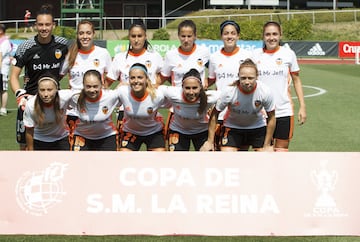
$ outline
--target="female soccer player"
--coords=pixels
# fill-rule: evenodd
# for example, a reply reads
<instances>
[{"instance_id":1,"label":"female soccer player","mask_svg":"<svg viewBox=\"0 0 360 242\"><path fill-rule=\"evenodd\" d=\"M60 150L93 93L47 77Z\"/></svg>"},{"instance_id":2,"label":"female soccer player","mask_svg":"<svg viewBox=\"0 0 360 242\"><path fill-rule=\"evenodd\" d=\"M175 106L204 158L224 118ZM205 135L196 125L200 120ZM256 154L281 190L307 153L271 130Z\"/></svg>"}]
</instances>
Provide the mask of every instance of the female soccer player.
<instances>
[{"instance_id":1,"label":"female soccer player","mask_svg":"<svg viewBox=\"0 0 360 242\"><path fill-rule=\"evenodd\" d=\"M26 128L26 136L27 150L70 150L68 139L68 130L66 129L65 118L65 112L69 101L73 94L72 90L62 90L58 91L58 84L55 77L51 77L51 75L41 77L38 81L38 89L37 94L28 100L24 112L24 124Z\"/></svg>"},{"instance_id":2,"label":"female soccer player","mask_svg":"<svg viewBox=\"0 0 360 242\"><path fill-rule=\"evenodd\" d=\"M193 68L197 69L201 76L202 83L205 89L208 87L207 78L205 78L205 74L206 66L208 63L210 54L207 48L203 46L200 46L195 43L196 37L196 27L195 23L191 20L183 20L178 26L178 37L180 41L180 47L176 49L171 50L166 53L165 58L164 65L161 71L161 80L163 84L166 81L170 81L173 86L181 86L183 77L186 72Z\"/></svg>"},{"instance_id":3,"label":"female soccer player","mask_svg":"<svg viewBox=\"0 0 360 242\"><path fill-rule=\"evenodd\" d=\"M220 98L212 112L209 127L209 132L208 139L200 150L214 150L214 137L216 125L216 121L219 113L227 107L229 108L225 116L220 138L221 142L220 151L244 151L248 150L250 146L255 150L259 150L272 151L271 141L276 123L275 114L275 105L273 96L269 88L261 82L257 81L258 75L258 71L254 62L250 59L246 59L239 67L239 79L231 86L229 86L222 91ZM264 109L267 116L267 121L265 117Z\"/></svg>"},{"instance_id":4,"label":"female soccer player","mask_svg":"<svg viewBox=\"0 0 360 242\"><path fill-rule=\"evenodd\" d=\"M205 91L202 85L200 74L196 69L191 69L184 75L181 87L167 86L163 85L158 88L162 91L167 99L171 102L173 106L174 114L170 122L168 138L169 151L189 151L191 142L192 142L196 151L198 151L203 144L207 139L208 135L208 111L216 102L219 96L217 91Z\"/></svg>"},{"instance_id":5,"label":"female soccer player","mask_svg":"<svg viewBox=\"0 0 360 242\"><path fill-rule=\"evenodd\" d=\"M124 107L124 119L121 132L120 151L138 151L143 143L147 145L147 150L154 151L165 151L165 142L163 132L163 122L162 117L158 114L158 110L164 103L165 98L161 92L154 88L149 78L147 71L146 66L140 63L135 63L130 67L129 76L129 85L123 85L118 88L121 101Z\"/></svg>"},{"instance_id":6,"label":"female soccer player","mask_svg":"<svg viewBox=\"0 0 360 242\"><path fill-rule=\"evenodd\" d=\"M83 88L79 95L74 96L70 104L74 109L69 110L70 114L78 117L75 126L73 143L71 143L72 149L76 151L91 150L98 150L113 151L117 150L117 131L112 120L112 114L114 110L119 104L119 96L117 90L111 90L103 89L101 73L96 70L89 70L84 73L83 82Z\"/></svg>"},{"instance_id":7,"label":"female soccer player","mask_svg":"<svg viewBox=\"0 0 360 242\"><path fill-rule=\"evenodd\" d=\"M121 83L129 83L129 70L132 65L136 63L140 63L146 66L148 73L150 79L153 85L156 85L159 81L160 70L163 65L163 60L160 54L152 49L151 45L147 39L146 29L145 25L141 22L130 25L128 33L129 44L127 52L121 52L116 54L112 62L111 67L107 75L107 79L108 85L117 80Z\"/></svg>"},{"instance_id":8,"label":"female soccer player","mask_svg":"<svg viewBox=\"0 0 360 242\"><path fill-rule=\"evenodd\" d=\"M299 73L300 70L295 53L291 49L280 46L280 42L282 35L281 27L279 23L271 21L266 23L263 28L263 34L264 48L255 49L253 58L259 69L259 80L263 82L269 86L274 95L276 107L276 119L277 117L276 128L274 134L274 145L275 151L288 151L289 143L293 135L294 118L293 103L291 98L290 87L292 81L299 102L298 121L300 125L304 124L306 120L306 111L301 79L300 80Z\"/></svg>"},{"instance_id":9,"label":"female soccer player","mask_svg":"<svg viewBox=\"0 0 360 242\"><path fill-rule=\"evenodd\" d=\"M209 86L215 82L217 90L221 90L238 79L238 72L240 64L246 59L251 57L252 53L245 49L241 49L237 43L240 37L240 26L234 21L230 20L226 20L220 24L220 30L221 38L223 42L224 47L212 54L211 53L209 64L209 72L208 76L209 82Z\"/></svg>"},{"instance_id":10,"label":"female soccer player","mask_svg":"<svg viewBox=\"0 0 360 242\"><path fill-rule=\"evenodd\" d=\"M234 21L230 20L226 20L220 24L220 32L224 47L210 56L208 78L209 82L209 86L215 83L217 90L221 91L238 79L238 73L240 64L246 59L251 57L252 53L245 49L241 49L237 44L240 37L240 26ZM226 109L219 114L216 135L216 139L215 144L218 145L221 126L223 122L224 115L226 111Z\"/></svg>"},{"instance_id":11,"label":"female soccer player","mask_svg":"<svg viewBox=\"0 0 360 242\"><path fill-rule=\"evenodd\" d=\"M77 29L77 38L70 47L69 52L60 73L63 76L69 73L69 85L71 89L80 90L83 88L83 77L84 73L88 70L95 70L99 71L102 75L102 79L103 83L106 74L111 64L111 57L107 49L97 46L94 43L95 31L93 23L88 20L83 20L79 22Z\"/></svg>"}]
</instances>

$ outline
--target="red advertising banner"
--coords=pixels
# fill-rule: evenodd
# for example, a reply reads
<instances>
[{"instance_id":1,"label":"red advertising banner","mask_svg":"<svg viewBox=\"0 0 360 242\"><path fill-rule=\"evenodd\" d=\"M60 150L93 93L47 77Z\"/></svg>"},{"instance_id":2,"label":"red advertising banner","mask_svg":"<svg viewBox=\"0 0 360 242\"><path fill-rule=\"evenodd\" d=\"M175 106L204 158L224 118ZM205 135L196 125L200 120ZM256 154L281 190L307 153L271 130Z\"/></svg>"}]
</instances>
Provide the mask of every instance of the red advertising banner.
<instances>
[{"instance_id":1,"label":"red advertising banner","mask_svg":"<svg viewBox=\"0 0 360 242\"><path fill-rule=\"evenodd\" d=\"M0 188L1 199L0 216L0 234L51 234L86 235L134 234L165 235L260 235L360 235L359 223L360 219L360 191L356 185L359 184L360 152L346 153L294 152L273 153L257 152L130 152L33 152L5 151L1 153Z\"/></svg>"},{"instance_id":2,"label":"red advertising banner","mask_svg":"<svg viewBox=\"0 0 360 242\"><path fill-rule=\"evenodd\" d=\"M339 57L342 58L355 58L355 53L358 47L360 52L360 42L339 42Z\"/></svg>"}]
</instances>

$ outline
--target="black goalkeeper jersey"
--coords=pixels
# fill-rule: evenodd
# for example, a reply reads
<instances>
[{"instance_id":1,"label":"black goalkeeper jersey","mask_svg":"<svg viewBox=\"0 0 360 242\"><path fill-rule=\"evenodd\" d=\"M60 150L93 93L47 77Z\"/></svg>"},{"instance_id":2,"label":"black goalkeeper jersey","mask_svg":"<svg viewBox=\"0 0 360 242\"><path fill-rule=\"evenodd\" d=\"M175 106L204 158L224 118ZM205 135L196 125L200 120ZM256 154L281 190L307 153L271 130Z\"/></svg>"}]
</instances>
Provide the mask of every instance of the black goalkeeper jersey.
<instances>
[{"instance_id":1,"label":"black goalkeeper jersey","mask_svg":"<svg viewBox=\"0 0 360 242\"><path fill-rule=\"evenodd\" d=\"M20 68L25 67L25 71L27 76L28 76L29 80L24 86L24 88L28 94L35 95L37 92L38 87L37 83L39 79L39 77L46 73L51 73L55 78L56 76L58 83L60 80L60 69L63 62L68 51L68 42L65 38L57 36L52 36L51 42L47 44L40 44L37 39L37 35L31 39L27 40L20 44L16 52L15 57L14 65Z\"/></svg>"}]
</instances>

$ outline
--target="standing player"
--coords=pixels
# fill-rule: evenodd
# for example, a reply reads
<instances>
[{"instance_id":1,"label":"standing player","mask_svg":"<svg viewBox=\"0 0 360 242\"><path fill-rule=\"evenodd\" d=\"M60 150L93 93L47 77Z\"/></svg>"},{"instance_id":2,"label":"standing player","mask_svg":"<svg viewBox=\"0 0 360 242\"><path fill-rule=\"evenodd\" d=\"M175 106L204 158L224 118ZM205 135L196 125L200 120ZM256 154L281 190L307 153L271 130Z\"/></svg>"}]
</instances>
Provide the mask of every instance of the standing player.
<instances>
[{"instance_id":1,"label":"standing player","mask_svg":"<svg viewBox=\"0 0 360 242\"><path fill-rule=\"evenodd\" d=\"M121 81L119 82L129 84L129 71L131 66L136 63L140 63L146 66L148 73L150 79L153 85L157 84L159 79L160 71L163 65L163 60L160 54L152 49L151 45L147 39L146 29L145 25L141 22L130 25L128 32L129 45L127 52L121 52L116 54L112 62L111 67L107 76L108 85L110 85L115 81Z\"/></svg>"},{"instance_id":2,"label":"standing player","mask_svg":"<svg viewBox=\"0 0 360 242\"><path fill-rule=\"evenodd\" d=\"M203 86L207 90L208 84L205 71L210 57L209 51L206 47L197 45L195 42L196 38L196 27L195 23L191 20L183 20L178 26L178 37L180 41L180 45L177 49L173 49L167 52L165 56L164 65L161 71L161 83L164 83L166 81L170 81L173 86L181 86L183 77L185 73L194 68L200 73Z\"/></svg>"},{"instance_id":3,"label":"standing player","mask_svg":"<svg viewBox=\"0 0 360 242\"><path fill-rule=\"evenodd\" d=\"M184 75L182 83L182 87L167 86L163 85L158 88L163 92L165 97L172 103L174 112L172 119L170 120L168 140L169 151L189 151L191 142L192 142L197 152L207 139L208 137L208 111L216 102L219 96L217 91L211 90L205 91L202 85L199 72L195 69L189 69L191 70Z\"/></svg>"},{"instance_id":4,"label":"standing player","mask_svg":"<svg viewBox=\"0 0 360 242\"><path fill-rule=\"evenodd\" d=\"M17 141L22 149L26 149L25 134L25 130L22 117L23 116L24 102L26 95L36 95L38 88L38 80L44 73L49 72L59 81L60 77L59 73L61 66L68 51L67 45L68 41L64 38L52 35L52 32L55 27L54 18L52 12L52 7L49 5L43 5L37 13L35 25L38 33L35 37L24 41L18 48L14 57L10 81L11 87L15 94L18 101L19 107L16 127L17 137ZM24 83L24 88L21 89L19 77L23 68L25 69L28 82Z\"/></svg>"},{"instance_id":5,"label":"standing player","mask_svg":"<svg viewBox=\"0 0 360 242\"><path fill-rule=\"evenodd\" d=\"M253 58L259 69L259 79L269 86L274 95L276 107L276 119L277 117L276 128L274 134L274 145L275 151L288 151L289 143L293 135L294 118L293 103L291 97L291 91L290 86L292 82L299 102L299 109L297 118L300 125L304 124L306 120L306 111L301 79L300 80L299 73L300 70L295 53L290 49L280 46L280 42L282 35L281 27L279 23L271 21L266 23L263 28L263 34L264 48L255 49Z\"/></svg>"},{"instance_id":6,"label":"standing player","mask_svg":"<svg viewBox=\"0 0 360 242\"><path fill-rule=\"evenodd\" d=\"M8 86L8 79L10 68L10 63L12 47L11 43L9 39L5 34L6 30L6 28L4 24L0 24L0 95L1 101L0 99L1 104L0 115L2 116L6 116L7 114L7 109L6 109L8 98L8 92L7 94Z\"/></svg>"},{"instance_id":7,"label":"standing player","mask_svg":"<svg viewBox=\"0 0 360 242\"><path fill-rule=\"evenodd\" d=\"M165 99L161 91L153 87L153 86L148 76L146 66L140 63L136 63L130 67L129 76L129 85L123 85L118 88L121 101L124 107L124 118L120 143L120 151L138 151L143 143L147 145L147 150L154 151L165 151L165 142L163 132L163 122L162 117L158 115L158 110L164 103Z\"/></svg>"},{"instance_id":8,"label":"standing player","mask_svg":"<svg viewBox=\"0 0 360 242\"><path fill-rule=\"evenodd\" d=\"M26 128L26 136L27 150L69 150L70 148L68 140L68 130L66 129L65 118L65 113L68 102L72 96L72 91L68 90L62 90L58 91L58 83L52 76L44 76L39 79L38 84L38 93L27 101L24 113L24 124Z\"/></svg>"},{"instance_id":9,"label":"standing player","mask_svg":"<svg viewBox=\"0 0 360 242\"><path fill-rule=\"evenodd\" d=\"M223 42L223 48L214 53L210 56L208 77L209 81L209 86L215 83L217 90L222 91L228 86L238 79L238 73L240 64L246 59L251 57L251 52L245 49L241 49L237 44L240 37L240 26L234 21L230 20L226 20L220 24L220 30L221 38ZM216 139L215 144L218 145L220 131L226 109L219 114L216 135Z\"/></svg>"},{"instance_id":10,"label":"standing player","mask_svg":"<svg viewBox=\"0 0 360 242\"><path fill-rule=\"evenodd\" d=\"M257 81L258 75L258 70L254 62L250 59L246 59L240 66L239 71L239 79L233 83L233 85L227 87L221 92L221 96L212 112L209 127L209 132L208 139L201 149L203 151L214 150L214 138L217 118L219 113L228 107L225 117L220 137L221 141L220 151L247 151L251 147L255 150L273 151L271 144L272 138L276 123L275 114L275 106L274 99L269 87L261 82ZM264 117L266 111L267 121Z\"/></svg>"},{"instance_id":11,"label":"standing player","mask_svg":"<svg viewBox=\"0 0 360 242\"><path fill-rule=\"evenodd\" d=\"M77 39L73 42L69 48L69 52L61 69L60 74L65 75L69 72L69 83L70 89L77 90L81 90L83 87L83 76L86 71L91 69L99 71L102 75L103 81L104 84L105 77L111 64L111 57L107 49L94 45L95 30L93 23L88 20L83 20L79 22L77 29Z\"/></svg>"}]
</instances>

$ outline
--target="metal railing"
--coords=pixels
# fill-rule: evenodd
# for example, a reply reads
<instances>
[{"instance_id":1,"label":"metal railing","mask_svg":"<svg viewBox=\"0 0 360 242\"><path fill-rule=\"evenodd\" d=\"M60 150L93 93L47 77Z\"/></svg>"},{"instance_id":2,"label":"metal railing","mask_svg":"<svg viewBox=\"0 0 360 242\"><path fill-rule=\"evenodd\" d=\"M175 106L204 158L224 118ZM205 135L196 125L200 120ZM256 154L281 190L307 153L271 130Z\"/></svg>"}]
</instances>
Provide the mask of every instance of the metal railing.
<instances>
[{"instance_id":1,"label":"metal railing","mask_svg":"<svg viewBox=\"0 0 360 242\"><path fill-rule=\"evenodd\" d=\"M344 21L351 22L356 22L360 20L360 9L352 9L348 10L321 10L315 11L311 10L301 11L295 11L271 13L240 14L224 15L191 16L173 17L164 17L166 18L158 17L103 17L103 30L112 29L114 25L116 29L127 29L135 20L142 19L147 26L154 29L164 27L173 21L179 19L186 19L190 18L194 20L202 20L207 23L213 22L212 19L237 19L250 20L250 21L263 18L269 20L277 20L280 18L286 18L287 20L299 17L310 19L313 24L324 22L340 22ZM14 28L17 34L24 26L24 20L5 20L0 22L5 24L9 28ZM65 18L62 22L67 26L66 22L68 21L73 23L76 18ZM57 25L60 25L60 18L56 18ZM35 21L30 19L30 23ZM165 26L161 26L165 23Z\"/></svg>"}]
</instances>

